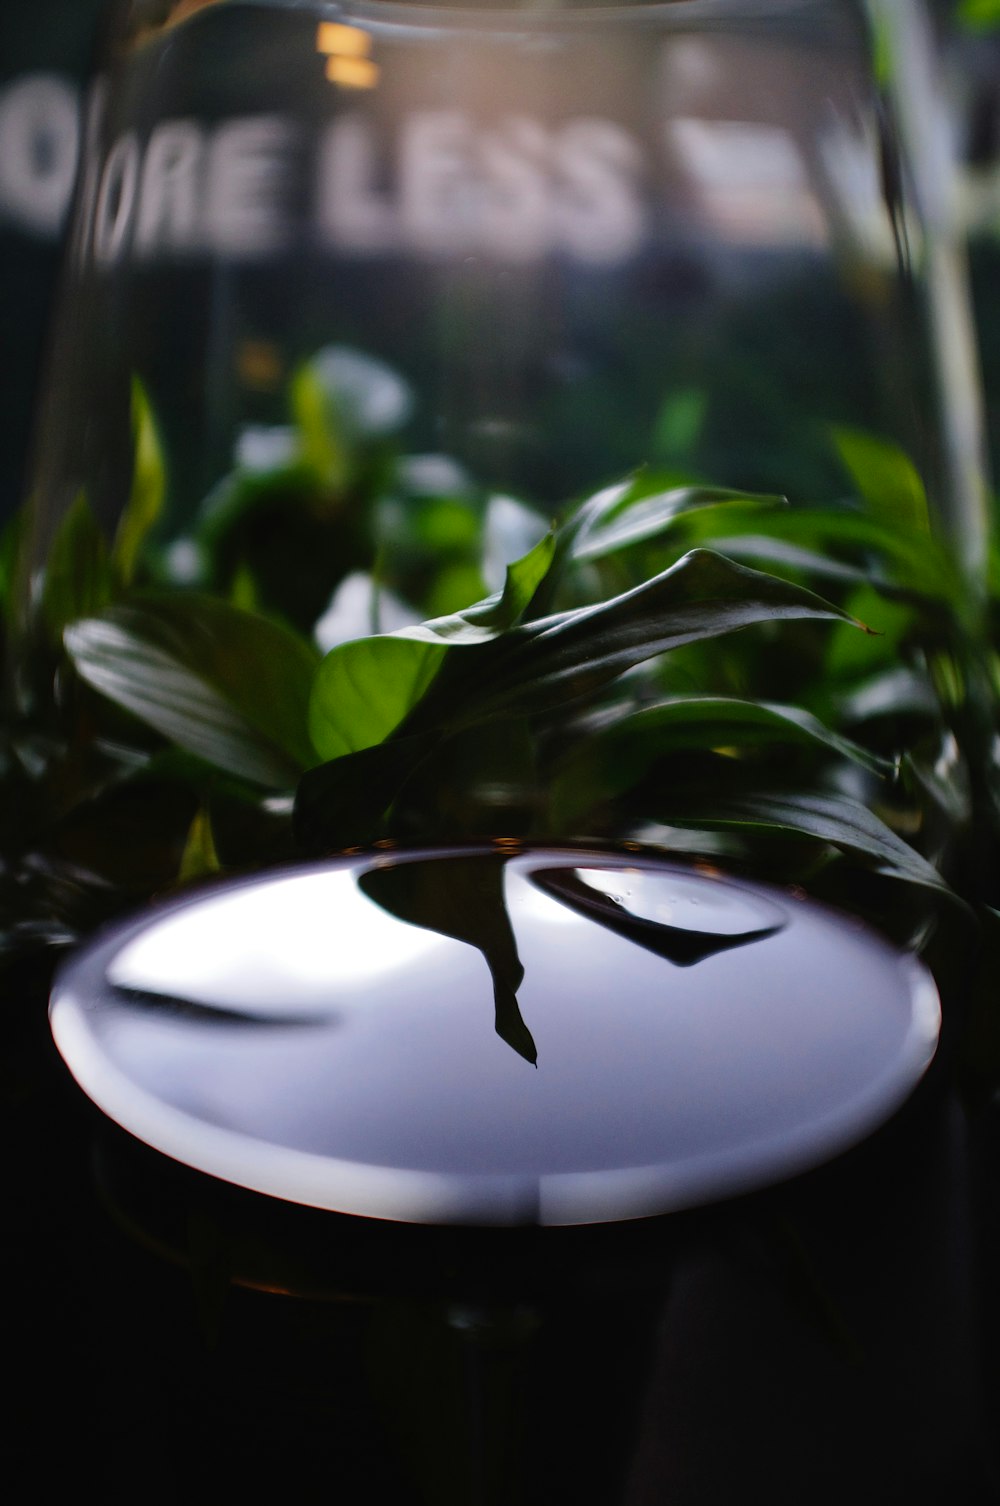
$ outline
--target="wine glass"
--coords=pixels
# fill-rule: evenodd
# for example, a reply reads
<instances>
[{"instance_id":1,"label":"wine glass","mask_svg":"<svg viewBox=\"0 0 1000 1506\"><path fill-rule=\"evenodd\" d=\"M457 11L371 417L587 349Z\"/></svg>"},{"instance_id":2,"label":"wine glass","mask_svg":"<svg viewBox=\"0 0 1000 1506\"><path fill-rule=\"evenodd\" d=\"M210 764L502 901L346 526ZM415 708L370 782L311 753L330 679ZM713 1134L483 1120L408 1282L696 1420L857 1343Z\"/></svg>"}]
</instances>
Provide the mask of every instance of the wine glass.
<instances>
[{"instance_id":1,"label":"wine glass","mask_svg":"<svg viewBox=\"0 0 1000 1506\"><path fill-rule=\"evenodd\" d=\"M778 493L818 509L837 503L863 458L905 455L928 478L945 469L933 416L933 368L914 318L916 226L890 109L854 6L830 0L718 0L518 6L134 0L114 13L105 70L96 80L20 565L17 691L26 718L56 684L39 759L59 742L76 791L57 781L59 842L27 865L66 936L174 881L286 860L294 850L288 815L296 777L332 755L321 711L300 716L319 651L457 614L504 588L506 566L542 547L550 519L585 497L608 528L632 507L669 496L694 544L727 537L717 506L742 506L760 525L726 540L732 551L807 571L809 551L764 520ZM434 747L390 797L396 824L369 861L376 876L412 869L401 838L496 839L472 866L528 863L520 839L555 818L541 803L569 740L586 750L607 706L590 723L555 720L538 775L519 725ZM664 803L656 760L626 793L610 781L580 816L578 769L563 777L561 838L612 838L615 855L552 859L575 876L546 895L549 917L583 919L620 939L636 919L607 886L638 839L684 851L684 810ZM622 693L637 715L658 695L733 697L770 663L791 699L825 651L809 632L790 653L766 632L752 646L689 653L666 685L638 676ZM501 899L471 929L490 966L500 1071L532 1072L532 1022L520 1016ZM629 590L680 553L640 528L637 553L581 549L552 614ZM727 792L731 747L700 736L672 748L671 773L706 767L716 815ZM425 931L468 945L467 922L427 920L425 895L409 902ZM177 985L168 1004L195 1031L211 1003ZM155 1006L157 990L125 979L126 1013ZM859 580L836 558L828 577L842 607ZM666 963L700 978L726 947ZM498 1338L498 1324L480 1309L468 1322L482 1349ZM748 855L699 829L698 855ZM338 819L372 789L368 774L339 798ZM628 943L663 960L658 911L654 937ZM536 1316L519 1328L508 1304L502 1322L527 1343ZM346 825L316 845L353 847ZM675 1209L625 1201L624 1216ZM746 954L767 958L763 924ZM790 867L812 873L814 847ZM408 924L407 906L382 906Z\"/></svg>"},{"instance_id":2,"label":"wine glass","mask_svg":"<svg viewBox=\"0 0 1000 1506\"><path fill-rule=\"evenodd\" d=\"M824 425L853 425L893 438L924 460L929 432L909 329L899 205L886 201L880 167L893 148L851 6L791 2L742 6L675 0L675 4L532 6L497 13L476 5L334 8L235 3L124 5L90 107L85 160L34 479L36 563L80 491L110 531L130 494L134 384L141 384L167 456L167 498L149 536L144 568L160 581L230 590L243 563L261 604L313 631L342 581L377 564L387 615L450 609L481 585L482 550L467 539L492 499L493 555L531 535L556 508L644 467L817 502L839 495L844 479Z\"/></svg>"},{"instance_id":3,"label":"wine glass","mask_svg":"<svg viewBox=\"0 0 1000 1506\"><path fill-rule=\"evenodd\" d=\"M809 532L782 539L775 520L701 505L762 494L822 508L883 461L933 478L943 467L933 410L933 370L914 314L914 226L893 125L854 6L834 0L597 5L307 7L217 1L206 5L130 4L113 11L105 65L91 94L83 165L13 598L20 705L39 708L64 641L81 677L190 753L284 793L318 750L297 709L312 651L464 609L503 585L506 569L580 499L604 495L602 517L647 496L663 499L676 539L641 513L636 549L586 545L568 583L538 592L534 615L636 585L695 543L723 540L753 565L776 558L801 575ZM676 660L669 690L740 694L755 683L774 701L810 695L817 650L755 638ZM478 768L471 815L457 799L453 830L572 830L583 816L555 816L513 733L467 760ZM221 668L202 654L221 631L219 610L196 630L192 614L205 593L256 614L226 629L282 683L255 700L262 673L229 685L209 715L200 692L153 706L139 659L214 682ZM621 836L631 823L620 804L588 812L580 832ZM117 602L137 585L161 592L156 623ZM108 660L108 632L78 625L111 605L123 659ZM259 626L261 617L293 629L299 649ZM45 666L42 685L28 684L29 642ZM428 835L417 781L410 825ZM636 705L662 688L656 677L635 689ZM261 839L257 831L233 850L243 860ZM468 783L458 754L452 786Z\"/></svg>"}]
</instances>

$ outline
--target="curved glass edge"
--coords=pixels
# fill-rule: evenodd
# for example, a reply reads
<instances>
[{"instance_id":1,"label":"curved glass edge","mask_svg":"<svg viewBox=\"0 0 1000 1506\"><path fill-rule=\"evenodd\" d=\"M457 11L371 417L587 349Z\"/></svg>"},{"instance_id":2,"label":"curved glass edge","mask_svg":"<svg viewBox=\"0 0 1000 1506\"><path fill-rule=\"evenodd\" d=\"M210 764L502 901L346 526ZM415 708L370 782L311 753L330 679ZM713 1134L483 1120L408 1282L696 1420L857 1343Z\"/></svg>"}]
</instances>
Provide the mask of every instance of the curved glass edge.
<instances>
[{"instance_id":1,"label":"curved glass edge","mask_svg":"<svg viewBox=\"0 0 1000 1506\"><path fill-rule=\"evenodd\" d=\"M745 27L808 24L812 29L856 22L849 0L628 0L618 5L612 0L524 0L520 3L495 4L488 0L146 0L132 0L121 7L120 34L127 44L148 41L221 10L260 9L314 15L321 19L352 18L375 30L405 27L432 30L545 30L593 26L608 27L654 26L661 30L681 32L725 26Z\"/></svg>"},{"instance_id":2,"label":"curved glass edge","mask_svg":"<svg viewBox=\"0 0 1000 1506\"><path fill-rule=\"evenodd\" d=\"M388 1222L435 1225L568 1227L631 1221L677 1213L761 1190L808 1171L852 1149L889 1120L908 1099L934 1059L941 1031L941 1000L930 972L914 957L898 954L903 986L910 999L910 1023L899 1055L847 1103L800 1126L792 1143L786 1135L765 1137L735 1149L687 1157L668 1167L657 1165L525 1177L511 1174L447 1175L350 1162L257 1141L249 1169L244 1135L206 1124L150 1095L109 1062L90 1029L88 1016L105 992L106 967L126 943L158 917L189 907L233 884L213 885L109 932L58 973L50 1005L50 1025L55 1043L77 1085L115 1124L167 1157L216 1179L291 1204ZM356 856L321 865L297 865L273 876L358 864ZM567 849L564 856L575 861L580 855ZM425 853L398 854L416 859Z\"/></svg>"},{"instance_id":3,"label":"curved glass edge","mask_svg":"<svg viewBox=\"0 0 1000 1506\"><path fill-rule=\"evenodd\" d=\"M909 1096L931 1062L938 1042L940 1012L937 991L928 974L917 963L911 965L911 1025L905 1049L895 1063L849 1104L802 1127L791 1147L786 1137L771 1137L733 1150L689 1157L669 1167L658 1165L524 1177L507 1174L457 1176L349 1162L258 1142L254 1147L252 1167L248 1167L245 1137L216 1126L208 1126L146 1093L117 1070L98 1049L88 1027L86 1006L70 988L54 999L50 1018L56 1044L81 1089L119 1126L164 1155L206 1175L282 1201L327 1211L398 1223L450 1225L567 1227L630 1221L682 1212L726 1198L752 1193L809 1170L852 1148L885 1123Z\"/></svg>"}]
</instances>

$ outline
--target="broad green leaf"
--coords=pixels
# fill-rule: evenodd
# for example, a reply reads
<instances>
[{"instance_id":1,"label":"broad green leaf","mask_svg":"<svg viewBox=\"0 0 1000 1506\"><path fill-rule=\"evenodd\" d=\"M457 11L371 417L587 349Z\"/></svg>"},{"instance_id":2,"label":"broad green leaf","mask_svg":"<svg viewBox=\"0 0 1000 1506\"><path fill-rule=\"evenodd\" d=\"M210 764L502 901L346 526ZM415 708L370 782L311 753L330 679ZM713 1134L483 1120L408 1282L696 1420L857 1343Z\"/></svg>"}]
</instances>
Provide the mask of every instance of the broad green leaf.
<instances>
[{"instance_id":1,"label":"broad green leaf","mask_svg":"<svg viewBox=\"0 0 1000 1506\"><path fill-rule=\"evenodd\" d=\"M551 612L561 582L568 568L583 548L590 533L612 517L619 508L635 495L636 479L631 477L603 489L576 505L556 529L554 550L548 571L538 587L527 615L540 619Z\"/></svg>"},{"instance_id":2,"label":"broad green leaf","mask_svg":"<svg viewBox=\"0 0 1000 1506\"><path fill-rule=\"evenodd\" d=\"M324 652L367 635L392 633L412 624L416 613L402 599L377 582L372 575L362 571L352 571L337 586L326 610L316 623L313 630L314 639Z\"/></svg>"},{"instance_id":3,"label":"broad green leaf","mask_svg":"<svg viewBox=\"0 0 1000 1506\"><path fill-rule=\"evenodd\" d=\"M873 519L894 529L911 530L926 538L930 532L927 497L922 480L914 464L902 449L886 440L849 427L834 427L832 437L841 460L850 474Z\"/></svg>"},{"instance_id":4,"label":"broad green leaf","mask_svg":"<svg viewBox=\"0 0 1000 1506\"><path fill-rule=\"evenodd\" d=\"M136 377L132 380L133 474L131 492L118 524L112 549L112 565L122 585L129 585L133 580L141 548L162 509L166 486L166 478L162 447L145 389Z\"/></svg>"},{"instance_id":5,"label":"broad green leaf","mask_svg":"<svg viewBox=\"0 0 1000 1506\"><path fill-rule=\"evenodd\" d=\"M555 552L555 534L550 530L521 558L507 566L504 587L495 605L491 605L492 598L481 604L482 609L470 608L465 616L477 626L491 628L496 632L508 629L520 620L549 569Z\"/></svg>"},{"instance_id":6,"label":"broad green leaf","mask_svg":"<svg viewBox=\"0 0 1000 1506\"><path fill-rule=\"evenodd\" d=\"M68 624L80 618L101 612L112 596L112 579L107 542L93 515L85 494L80 492L64 516L54 537L46 564L42 603L42 609L48 629L57 641Z\"/></svg>"},{"instance_id":7,"label":"broad green leaf","mask_svg":"<svg viewBox=\"0 0 1000 1506\"><path fill-rule=\"evenodd\" d=\"M181 861L178 877L179 883L184 884L216 875L222 870L216 849L209 812L203 807L197 811L190 827Z\"/></svg>"},{"instance_id":8,"label":"broad green leaf","mask_svg":"<svg viewBox=\"0 0 1000 1506\"><path fill-rule=\"evenodd\" d=\"M547 713L564 702L589 695L629 668L676 646L715 637L754 623L790 618L840 619L845 615L812 593L703 551L695 551L653 580L611 601L522 625L487 640L445 645L402 635L358 640L335 649L323 662L313 692L310 724L317 752L333 761L371 747L388 737L408 743L416 758L426 756L425 738L444 737L460 729L495 719ZM313 818L326 831L344 829L328 822L319 807L319 795L335 800L337 821L345 814L333 763L331 771L317 770L302 784L297 816L303 831ZM406 776L406 751L392 757L392 788L372 798L380 815Z\"/></svg>"},{"instance_id":9,"label":"broad green leaf","mask_svg":"<svg viewBox=\"0 0 1000 1506\"><path fill-rule=\"evenodd\" d=\"M592 801L616 797L639 782L662 757L683 750L731 748L740 749L778 743L806 743L846 758L884 777L893 774L895 765L832 730L810 713L796 706L719 697L676 697L631 713L600 728L570 751L555 781L559 825L570 815L565 802L584 789Z\"/></svg>"},{"instance_id":10,"label":"broad green leaf","mask_svg":"<svg viewBox=\"0 0 1000 1506\"><path fill-rule=\"evenodd\" d=\"M866 807L843 796L808 793L771 794L686 798L683 809L670 812L666 819L678 826L708 829L758 829L787 832L812 837L872 862L880 873L949 894L953 894L939 872Z\"/></svg>"},{"instance_id":11,"label":"broad green leaf","mask_svg":"<svg viewBox=\"0 0 1000 1506\"><path fill-rule=\"evenodd\" d=\"M467 645L489 641L516 624L528 606L550 566L555 548L555 535L549 532L521 559L508 566L503 590L461 611L400 630L401 635L431 643L460 644Z\"/></svg>"},{"instance_id":12,"label":"broad green leaf","mask_svg":"<svg viewBox=\"0 0 1000 1506\"><path fill-rule=\"evenodd\" d=\"M755 623L798 618L848 620L843 612L807 590L732 562L709 551L697 549L649 581L609 601L525 624L491 642L453 649L425 699L407 719L405 731L465 725L499 715L545 713L560 704L591 694L628 669L676 647L732 632Z\"/></svg>"},{"instance_id":13,"label":"broad green leaf","mask_svg":"<svg viewBox=\"0 0 1000 1506\"><path fill-rule=\"evenodd\" d=\"M294 814L296 840L303 851L313 855L350 848L371 841L382 817L414 772L436 748L441 740L433 734L409 738L396 738L335 759L304 773L296 791Z\"/></svg>"},{"instance_id":14,"label":"broad green leaf","mask_svg":"<svg viewBox=\"0 0 1000 1506\"><path fill-rule=\"evenodd\" d=\"M436 731L412 737L392 736L376 746L326 762L302 776L296 795L295 820L298 844L309 853L329 852L371 843L377 836L383 815L404 792L410 808L429 809L455 839L497 830L497 820L508 823L513 809L527 810L535 781L534 746L525 725L513 719L501 725L483 726L450 736Z\"/></svg>"},{"instance_id":15,"label":"broad green leaf","mask_svg":"<svg viewBox=\"0 0 1000 1506\"><path fill-rule=\"evenodd\" d=\"M674 525L687 519L687 515L696 510L734 508L771 510L785 505L785 499L777 496L758 496L704 487L682 487L657 495L643 497L617 510L609 521L589 529L584 537L578 539L573 550L573 559L580 561L598 559L625 548L663 536Z\"/></svg>"},{"instance_id":16,"label":"broad green leaf","mask_svg":"<svg viewBox=\"0 0 1000 1506\"><path fill-rule=\"evenodd\" d=\"M781 539L754 534L734 535L724 534L712 539L713 546L728 557L762 566L778 566L821 579L862 585L869 582L869 571L819 552Z\"/></svg>"},{"instance_id":17,"label":"broad green leaf","mask_svg":"<svg viewBox=\"0 0 1000 1506\"><path fill-rule=\"evenodd\" d=\"M767 559L807 569L827 578L842 574L834 566L852 566L873 583L951 604L960 587L953 563L943 549L928 535L884 523L855 508L782 508L748 517L754 538L749 548L741 544L726 513L719 517L708 509L685 518L685 535L699 544L710 543L721 551L745 557ZM766 556L757 541L765 538L782 541L796 549L804 549L829 560L825 569L805 558Z\"/></svg>"},{"instance_id":18,"label":"broad green leaf","mask_svg":"<svg viewBox=\"0 0 1000 1506\"><path fill-rule=\"evenodd\" d=\"M288 788L315 757L307 731L308 697L318 657L312 648L282 626L213 598L193 594L149 594L68 627L63 640L78 672L85 681L186 750L231 773L267 786Z\"/></svg>"},{"instance_id":19,"label":"broad green leaf","mask_svg":"<svg viewBox=\"0 0 1000 1506\"><path fill-rule=\"evenodd\" d=\"M529 615L538 618L550 612L560 582L569 564L600 558L631 545L647 542L694 514L741 502L748 509L779 506L785 499L699 486L670 486L661 490L654 485L654 478L641 473L604 488L576 506L557 528L552 564L533 601Z\"/></svg>"},{"instance_id":20,"label":"broad green leaf","mask_svg":"<svg viewBox=\"0 0 1000 1506\"><path fill-rule=\"evenodd\" d=\"M324 658L317 673L310 701L309 726L314 748L323 758L333 759L374 746L391 734L419 701L437 673L447 650L443 644L400 635L379 635L338 645Z\"/></svg>"}]
</instances>

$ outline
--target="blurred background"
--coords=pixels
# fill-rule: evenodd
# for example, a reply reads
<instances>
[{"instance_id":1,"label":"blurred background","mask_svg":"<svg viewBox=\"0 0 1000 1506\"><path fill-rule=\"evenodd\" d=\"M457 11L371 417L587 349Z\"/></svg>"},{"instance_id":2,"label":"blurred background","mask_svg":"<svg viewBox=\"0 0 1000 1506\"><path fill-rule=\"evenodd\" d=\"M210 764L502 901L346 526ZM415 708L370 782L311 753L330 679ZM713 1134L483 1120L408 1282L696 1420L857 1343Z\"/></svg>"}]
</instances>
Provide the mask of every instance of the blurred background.
<instances>
[{"instance_id":1,"label":"blurred background","mask_svg":"<svg viewBox=\"0 0 1000 1506\"><path fill-rule=\"evenodd\" d=\"M81 103L92 60L102 0L7 0L0 13L0 318L3 330L2 439L0 446L0 519L9 515L20 500L46 330L78 162Z\"/></svg>"}]
</instances>

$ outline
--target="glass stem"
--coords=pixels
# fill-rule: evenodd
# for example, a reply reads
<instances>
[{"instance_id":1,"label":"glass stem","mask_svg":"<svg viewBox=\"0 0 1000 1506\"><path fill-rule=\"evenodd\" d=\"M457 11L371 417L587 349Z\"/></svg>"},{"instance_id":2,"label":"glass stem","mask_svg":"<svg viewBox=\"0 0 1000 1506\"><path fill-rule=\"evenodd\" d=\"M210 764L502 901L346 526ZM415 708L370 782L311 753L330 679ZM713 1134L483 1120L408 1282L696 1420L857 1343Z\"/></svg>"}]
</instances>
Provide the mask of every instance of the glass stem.
<instances>
[{"instance_id":1,"label":"glass stem","mask_svg":"<svg viewBox=\"0 0 1000 1506\"><path fill-rule=\"evenodd\" d=\"M969 592L970 623L980 623L986 599L989 528L989 491L982 382L960 207L959 177L953 127L946 102L930 22L922 0L866 0L874 38L877 68L883 75L897 118L913 198L922 233L922 276L943 451L944 488L940 503L941 521Z\"/></svg>"}]
</instances>

